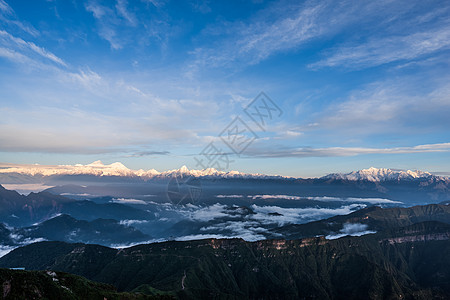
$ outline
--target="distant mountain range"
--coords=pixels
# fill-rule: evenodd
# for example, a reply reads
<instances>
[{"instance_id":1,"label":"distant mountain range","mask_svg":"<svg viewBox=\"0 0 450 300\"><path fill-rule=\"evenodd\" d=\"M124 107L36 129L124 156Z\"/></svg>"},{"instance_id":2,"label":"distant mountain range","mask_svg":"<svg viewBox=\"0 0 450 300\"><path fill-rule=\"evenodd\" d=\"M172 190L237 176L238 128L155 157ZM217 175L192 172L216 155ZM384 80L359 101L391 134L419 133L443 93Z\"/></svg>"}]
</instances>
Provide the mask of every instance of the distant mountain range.
<instances>
[{"instance_id":1,"label":"distant mountain range","mask_svg":"<svg viewBox=\"0 0 450 300\"><path fill-rule=\"evenodd\" d=\"M96 197L114 197L120 199L133 199L143 201L167 202L172 200L168 194L182 196L169 189L174 177L181 178L195 178L196 188L199 192L196 201L212 204L218 201L235 202L238 206L246 203L237 203L238 199L217 198L216 195L238 194L242 196L251 195L287 195L299 197L382 198L404 203L410 205L437 203L450 200L450 178L437 176L428 172L370 168L345 174L331 174L318 178L310 178L306 179L272 175L242 173L237 171L222 172L214 169L198 170L190 170L185 167L160 173L153 169L148 171L127 169L121 162L105 165L99 161L86 165L70 165L52 166L24 165L18 166L0 165L0 184L25 194L34 191L44 191L80 200ZM191 191L193 187L181 181L181 185L171 185L172 188Z\"/></svg>"},{"instance_id":2,"label":"distant mountain range","mask_svg":"<svg viewBox=\"0 0 450 300\"><path fill-rule=\"evenodd\" d=\"M360 170L345 174L339 173L335 173L331 174L321 177L321 179L341 180L358 181L362 180L365 181L377 182L390 181L413 180L418 180L423 179L427 180L448 181L448 178L434 175L428 172L418 171L419 170L413 171L409 170L405 171L399 170L394 170L382 168L378 169L379 168L370 167L372 168Z\"/></svg>"},{"instance_id":3,"label":"distant mountain range","mask_svg":"<svg viewBox=\"0 0 450 300\"><path fill-rule=\"evenodd\" d=\"M101 218L104 219L112 219L121 220L125 219L144 220L150 220L154 219L154 215L144 210L137 209L129 206L118 203L97 203L90 201L81 201L43 191L38 193L31 193L26 196L20 194L15 191L5 189L0 184L0 222L5 222L12 226L19 226L17 227L29 226L35 223L39 223L61 214L67 214L80 219L90 221Z\"/></svg>"},{"instance_id":4,"label":"distant mountain range","mask_svg":"<svg viewBox=\"0 0 450 300\"><path fill-rule=\"evenodd\" d=\"M290 178L285 176L276 176L260 174L250 174L233 171L226 172L217 170L213 168L209 168L202 170L189 170L185 165L179 169L171 170L163 172L159 172L154 169L146 171L142 169L138 170L132 170L128 168L121 163L117 162L107 165L103 164L100 160L86 165L77 164L75 165L62 165L54 166L32 165L10 166L3 166L0 170L0 174L18 174L36 177L62 176L65 175L81 175L104 176L111 176L139 178L143 179L162 178L170 178L174 176L214 177L227 178Z\"/></svg>"},{"instance_id":5,"label":"distant mountain range","mask_svg":"<svg viewBox=\"0 0 450 300\"><path fill-rule=\"evenodd\" d=\"M14 179L14 174L24 175L39 178L46 177L72 175L87 175L108 177L109 176L140 178L144 180L155 178L170 178L174 176L188 176L199 177L222 178L284 179L296 179L288 176L244 173L237 171L231 171L225 172L210 168L202 170L189 170L185 165L178 169L161 172L152 169L146 171L142 169L136 170L131 170L119 162L106 165L100 161L96 161L90 164L82 165L83 164L50 166L40 165L3 165L0 169L0 173L5 179L8 174L10 179ZM437 176L427 172L406 170L408 171L370 167L372 168L352 172L347 174L339 173L329 174L318 179L328 180L364 180L374 182L379 182L393 180L416 180L418 179L449 180L448 178ZM0 184L2 179L0 176Z\"/></svg>"}]
</instances>

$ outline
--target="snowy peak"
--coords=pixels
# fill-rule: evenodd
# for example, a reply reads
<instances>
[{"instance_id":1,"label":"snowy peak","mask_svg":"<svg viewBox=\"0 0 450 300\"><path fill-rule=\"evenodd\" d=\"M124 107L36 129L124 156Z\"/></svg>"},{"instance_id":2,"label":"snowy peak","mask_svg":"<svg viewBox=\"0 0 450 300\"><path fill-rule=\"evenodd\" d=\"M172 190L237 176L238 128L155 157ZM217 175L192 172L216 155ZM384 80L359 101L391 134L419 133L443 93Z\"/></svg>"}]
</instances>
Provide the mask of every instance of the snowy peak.
<instances>
[{"instance_id":1,"label":"snowy peak","mask_svg":"<svg viewBox=\"0 0 450 300\"><path fill-rule=\"evenodd\" d=\"M100 160L96 160L98 161L94 161L94 162L85 166L89 167L103 167L104 165L102 161ZM77 166L83 166L79 164L78 164Z\"/></svg>"},{"instance_id":2,"label":"snowy peak","mask_svg":"<svg viewBox=\"0 0 450 300\"><path fill-rule=\"evenodd\" d=\"M180 173L189 173L189 169L184 165L178 170Z\"/></svg>"},{"instance_id":3,"label":"snowy peak","mask_svg":"<svg viewBox=\"0 0 450 300\"><path fill-rule=\"evenodd\" d=\"M73 165L58 165L54 166L36 165L22 165L0 169L0 173L19 173L33 176L38 175L46 176L59 175L84 175L107 176L134 176L135 171L129 169L120 162L116 162L109 165L105 165L99 160L86 165L79 164Z\"/></svg>"},{"instance_id":4,"label":"snowy peak","mask_svg":"<svg viewBox=\"0 0 450 300\"><path fill-rule=\"evenodd\" d=\"M137 177L144 179L159 178L167 178L175 176L213 177L216 178L288 178L288 177L257 174L248 174L235 171L226 172L217 170L213 168L209 168L202 170L189 170L185 165L178 169L162 172L152 169L146 171L142 169L138 170L132 170L128 168L120 162L116 162L108 165L99 160L85 165L80 164L72 165L58 165L54 166L34 165L17 165L0 168L0 173L16 173L34 176L47 176L70 175L83 175L106 176Z\"/></svg>"},{"instance_id":5,"label":"snowy peak","mask_svg":"<svg viewBox=\"0 0 450 300\"><path fill-rule=\"evenodd\" d=\"M215 168L208 168L201 170L189 170L186 166L182 166L181 168L160 173L159 177L187 176L199 177L222 178L261 178L259 179L266 178L290 178L290 177L275 175L266 175L257 173L255 174L242 173L238 171L228 171L228 172L216 170Z\"/></svg>"},{"instance_id":6,"label":"snowy peak","mask_svg":"<svg viewBox=\"0 0 450 300\"><path fill-rule=\"evenodd\" d=\"M187 176L211 178L228 178L251 179L296 179L288 176L243 173L236 171L220 171L213 168L209 168L201 170L189 170L185 165L178 169L161 172L154 169L146 170L141 169L137 170L133 170L128 168L120 162L116 162L111 164L105 164L99 160L89 164L63 165L50 166L42 165L8 165L0 166L0 173L17 173L32 176L84 175L132 177L146 180L154 178L171 178L175 176ZM406 180L423 180L449 181L448 178L436 176L427 172L406 170L406 171L372 167L370 168L348 173L336 173L327 175L320 178L327 180L343 180L356 181L361 180L373 182L395 181Z\"/></svg>"},{"instance_id":7,"label":"snowy peak","mask_svg":"<svg viewBox=\"0 0 450 300\"><path fill-rule=\"evenodd\" d=\"M344 174L342 173L335 173L324 176L322 179L347 180L353 181L364 180L373 182L394 181L404 180L425 179L438 178L429 172L405 170L407 171L399 170L395 170L383 168L378 168L370 167L370 168L352 172Z\"/></svg>"}]
</instances>

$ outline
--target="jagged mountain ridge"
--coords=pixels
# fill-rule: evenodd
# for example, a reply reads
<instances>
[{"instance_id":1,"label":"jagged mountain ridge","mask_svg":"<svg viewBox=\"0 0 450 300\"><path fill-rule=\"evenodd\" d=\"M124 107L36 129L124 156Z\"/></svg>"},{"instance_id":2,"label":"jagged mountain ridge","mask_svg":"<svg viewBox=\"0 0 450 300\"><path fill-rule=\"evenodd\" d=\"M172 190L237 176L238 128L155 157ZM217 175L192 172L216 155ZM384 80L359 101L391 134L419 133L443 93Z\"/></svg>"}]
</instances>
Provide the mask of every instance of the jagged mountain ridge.
<instances>
[{"instance_id":1,"label":"jagged mountain ridge","mask_svg":"<svg viewBox=\"0 0 450 300\"><path fill-rule=\"evenodd\" d=\"M383 168L379 168L370 167L370 168L343 174L344 173L334 173L321 177L321 179L346 180L353 181L357 181L362 180L374 182L393 181L407 180L426 179L426 180L433 179L440 179L444 180L447 178L434 175L428 172L421 171L417 170L413 171L409 170L404 171L402 170L395 170Z\"/></svg>"},{"instance_id":2,"label":"jagged mountain ridge","mask_svg":"<svg viewBox=\"0 0 450 300\"><path fill-rule=\"evenodd\" d=\"M0 174L20 174L30 176L45 176L72 175L114 176L127 177L139 177L144 179L157 178L164 178L176 176L212 177L235 178L291 178L286 176L277 175L253 174L243 173L236 171L220 171L213 168L209 168L202 170L190 170L185 166L180 167L182 168L162 172L152 169L146 171L142 169L136 170L129 169L121 163L117 162L107 165L103 164L100 160L86 165L79 164L73 165L44 166L38 165L24 165L20 167L13 166L0 169Z\"/></svg>"},{"instance_id":3,"label":"jagged mountain ridge","mask_svg":"<svg viewBox=\"0 0 450 300\"><path fill-rule=\"evenodd\" d=\"M43 177L67 175L82 175L105 176L132 177L138 177L143 179L162 178L177 176L210 177L226 178L289 179L297 179L293 177L278 175L269 175L257 173L244 173L237 171L220 171L213 168L209 168L201 170L190 170L185 166L180 167L182 168L162 172L152 169L146 171L142 169L134 170L128 168L120 162L105 165L100 161L96 161L86 165L79 164L73 165L59 165L55 166L33 165L7 166L0 169L0 174L7 175L18 174L35 177ZM398 170L383 168L378 168L370 167L370 168L348 173L332 173L319 178L327 180L346 180L355 181L362 180L374 182L378 182L394 180L408 180L423 179L448 180L448 178L435 175L424 171Z\"/></svg>"}]
</instances>

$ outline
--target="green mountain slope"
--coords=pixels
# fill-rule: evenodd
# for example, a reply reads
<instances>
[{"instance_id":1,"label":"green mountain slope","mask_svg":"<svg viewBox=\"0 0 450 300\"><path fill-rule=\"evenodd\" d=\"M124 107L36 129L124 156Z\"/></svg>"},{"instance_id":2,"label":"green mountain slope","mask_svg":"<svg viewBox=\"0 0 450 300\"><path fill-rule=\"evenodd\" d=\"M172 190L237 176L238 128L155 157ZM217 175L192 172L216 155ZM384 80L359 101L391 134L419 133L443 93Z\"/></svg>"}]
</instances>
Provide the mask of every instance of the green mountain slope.
<instances>
[{"instance_id":1,"label":"green mountain slope","mask_svg":"<svg viewBox=\"0 0 450 300\"><path fill-rule=\"evenodd\" d=\"M112 284L122 291L142 291L155 289L176 293L179 298L262 299L414 299L446 298L450 295L450 241L450 225L437 222L425 222L360 237L348 237L335 240L327 240L322 237L299 240L267 240L250 243L239 239L221 240L212 239L186 242L168 242L144 245L118 250L95 245L71 244L48 242L38 243L17 249L0 259L0 267L25 267L29 269L48 269L74 273L96 281Z\"/></svg>"}]
</instances>

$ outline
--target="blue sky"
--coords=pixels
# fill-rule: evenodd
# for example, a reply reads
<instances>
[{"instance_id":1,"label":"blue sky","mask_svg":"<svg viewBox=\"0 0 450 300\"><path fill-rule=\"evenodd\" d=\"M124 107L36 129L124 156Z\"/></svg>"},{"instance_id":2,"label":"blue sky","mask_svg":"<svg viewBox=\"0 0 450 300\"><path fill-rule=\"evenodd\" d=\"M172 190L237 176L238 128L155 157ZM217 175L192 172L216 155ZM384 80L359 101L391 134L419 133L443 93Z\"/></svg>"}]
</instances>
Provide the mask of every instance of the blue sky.
<instances>
[{"instance_id":1,"label":"blue sky","mask_svg":"<svg viewBox=\"0 0 450 300\"><path fill-rule=\"evenodd\" d=\"M196 169L196 158L211 141L225 153L232 153L218 136L238 116L259 136L239 156L233 155L228 170L308 177L334 172L345 172L372 166L405 169L417 169L445 173L450 173L450 1L175 1L153 0L131 1L42 1L0 0L0 162L15 163L63 164L88 163L99 159L107 163L120 161L130 168L166 170L186 165ZM269 119L263 131L242 111L261 91L265 92L282 111L282 115Z\"/></svg>"}]
</instances>

